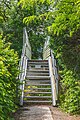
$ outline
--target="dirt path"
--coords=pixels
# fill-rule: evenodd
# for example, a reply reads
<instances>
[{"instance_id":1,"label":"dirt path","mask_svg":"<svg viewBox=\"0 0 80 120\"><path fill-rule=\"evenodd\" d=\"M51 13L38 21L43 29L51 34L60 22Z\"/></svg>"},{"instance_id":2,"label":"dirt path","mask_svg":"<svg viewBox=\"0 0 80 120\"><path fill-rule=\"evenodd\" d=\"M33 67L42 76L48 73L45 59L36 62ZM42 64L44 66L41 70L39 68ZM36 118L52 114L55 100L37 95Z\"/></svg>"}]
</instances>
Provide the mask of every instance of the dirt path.
<instances>
[{"instance_id":1,"label":"dirt path","mask_svg":"<svg viewBox=\"0 0 80 120\"><path fill-rule=\"evenodd\" d=\"M30 106L21 108L20 112L19 110L15 117L15 120L53 120L51 112L49 106L38 105L40 106L36 105L38 106Z\"/></svg>"},{"instance_id":2,"label":"dirt path","mask_svg":"<svg viewBox=\"0 0 80 120\"><path fill-rule=\"evenodd\" d=\"M80 120L80 115L78 116L73 115L73 116L70 115L61 111L59 108L50 106L50 108L53 118L53 120Z\"/></svg>"},{"instance_id":3,"label":"dirt path","mask_svg":"<svg viewBox=\"0 0 80 120\"><path fill-rule=\"evenodd\" d=\"M20 108L21 109L17 111L15 115L15 120L80 120L80 116L76 116L78 117L74 116L70 116L70 115L65 113L61 111L60 110L60 109L55 107L43 105L37 105L33 106L29 106Z\"/></svg>"}]
</instances>

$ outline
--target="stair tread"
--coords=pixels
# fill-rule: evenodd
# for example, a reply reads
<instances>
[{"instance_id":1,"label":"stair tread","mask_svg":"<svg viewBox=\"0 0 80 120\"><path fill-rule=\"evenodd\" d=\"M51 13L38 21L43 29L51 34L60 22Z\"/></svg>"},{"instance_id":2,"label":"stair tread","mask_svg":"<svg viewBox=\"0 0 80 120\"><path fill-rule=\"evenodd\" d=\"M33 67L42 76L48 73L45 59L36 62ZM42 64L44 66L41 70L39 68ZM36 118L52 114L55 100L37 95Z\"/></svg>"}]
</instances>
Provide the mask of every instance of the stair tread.
<instances>
[{"instance_id":1,"label":"stair tread","mask_svg":"<svg viewBox=\"0 0 80 120\"><path fill-rule=\"evenodd\" d=\"M44 90L48 91L46 90L51 90L51 87L49 88L44 87L46 88L26 88L25 86L25 90Z\"/></svg>"},{"instance_id":2,"label":"stair tread","mask_svg":"<svg viewBox=\"0 0 80 120\"><path fill-rule=\"evenodd\" d=\"M36 84L30 85L32 84L26 84L26 86L32 85L30 86L37 86L35 85L40 86L49 86L50 85L51 87L51 84Z\"/></svg>"},{"instance_id":3,"label":"stair tread","mask_svg":"<svg viewBox=\"0 0 80 120\"><path fill-rule=\"evenodd\" d=\"M29 78L30 77L31 78L35 77L36 78L50 78L50 76L26 76Z\"/></svg>"},{"instance_id":4,"label":"stair tread","mask_svg":"<svg viewBox=\"0 0 80 120\"><path fill-rule=\"evenodd\" d=\"M24 96L24 98L52 98L52 96Z\"/></svg>"},{"instance_id":5,"label":"stair tread","mask_svg":"<svg viewBox=\"0 0 80 120\"><path fill-rule=\"evenodd\" d=\"M33 94L41 94L39 93L44 94L48 94L52 92L23 92L26 94L32 93Z\"/></svg>"},{"instance_id":6,"label":"stair tread","mask_svg":"<svg viewBox=\"0 0 80 120\"><path fill-rule=\"evenodd\" d=\"M51 88L32 88L30 89L41 90L51 90Z\"/></svg>"},{"instance_id":7,"label":"stair tread","mask_svg":"<svg viewBox=\"0 0 80 120\"><path fill-rule=\"evenodd\" d=\"M33 79L38 78L50 78L50 76L27 76L27 78L35 78Z\"/></svg>"},{"instance_id":8,"label":"stair tread","mask_svg":"<svg viewBox=\"0 0 80 120\"><path fill-rule=\"evenodd\" d=\"M48 62L48 60L39 60L35 59L37 60L28 60L28 62Z\"/></svg>"},{"instance_id":9,"label":"stair tread","mask_svg":"<svg viewBox=\"0 0 80 120\"><path fill-rule=\"evenodd\" d=\"M43 64L48 64L48 62L40 62L42 61L36 62L37 61L33 62L28 62L28 64L40 64L38 65Z\"/></svg>"},{"instance_id":10,"label":"stair tread","mask_svg":"<svg viewBox=\"0 0 80 120\"><path fill-rule=\"evenodd\" d=\"M27 72L49 72L49 70L27 70Z\"/></svg>"},{"instance_id":11,"label":"stair tread","mask_svg":"<svg viewBox=\"0 0 80 120\"><path fill-rule=\"evenodd\" d=\"M47 100L42 101L40 100L36 101L32 100L27 100L23 102L25 103L29 103L27 102L34 103L32 102L37 103L44 103L53 102L51 100L45 101Z\"/></svg>"},{"instance_id":12,"label":"stair tread","mask_svg":"<svg viewBox=\"0 0 80 120\"><path fill-rule=\"evenodd\" d=\"M44 65L44 64L37 64L40 65L38 66L39 68L46 67L49 68L49 65ZM36 68L37 65L36 64L28 64L28 68L32 66L33 68ZM39 69L37 68L37 69ZM40 67L39 66L40 66Z\"/></svg>"},{"instance_id":13,"label":"stair tread","mask_svg":"<svg viewBox=\"0 0 80 120\"><path fill-rule=\"evenodd\" d=\"M31 75L35 74L33 75L45 75L45 76L50 74L48 73L39 73L41 72L37 73L31 72L27 72L27 75L31 74L29 75Z\"/></svg>"},{"instance_id":14,"label":"stair tread","mask_svg":"<svg viewBox=\"0 0 80 120\"><path fill-rule=\"evenodd\" d=\"M26 82L50 82L50 78L49 80L44 79L44 80L37 79L39 80L26 80Z\"/></svg>"}]
</instances>

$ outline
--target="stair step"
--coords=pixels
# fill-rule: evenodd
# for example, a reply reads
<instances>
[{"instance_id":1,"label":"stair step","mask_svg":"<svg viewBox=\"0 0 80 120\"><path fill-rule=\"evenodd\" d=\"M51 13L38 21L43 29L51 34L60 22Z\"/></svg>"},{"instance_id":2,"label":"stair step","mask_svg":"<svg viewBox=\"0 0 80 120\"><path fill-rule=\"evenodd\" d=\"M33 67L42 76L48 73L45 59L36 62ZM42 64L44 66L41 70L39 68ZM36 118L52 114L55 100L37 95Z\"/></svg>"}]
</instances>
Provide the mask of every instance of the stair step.
<instances>
[{"instance_id":1,"label":"stair step","mask_svg":"<svg viewBox=\"0 0 80 120\"><path fill-rule=\"evenodd\" d=\"M26 86L51 86L51 84L36 84L30 85L32 84L26 84Z\"/></svg>"},{"instance_id":2,"label":"stair step","mask_svg":"<svg viewBox=\"0 0 80 120\"><path fill-rule=\"evenodd\" d=\"M51 94L51 92L23 92L26 94Z\"/></svg>"},{"instance_id":3,"label":"stair step","mask_svg":"<svg viewBox=\"0 0 80 120\"><path fill-rule=\"evenodd\" d=\"M45 72L49 73L49 70L42 70L38 69L40 70L27 70L27 72L41 72L39 73L43 72L41 73L47 73Z\"/></svg>"},{"instance_id":4,"label":"stair step","mask_svg":"<svg viewBox=\"0 0 80 120\"><path fill-rule=\"evenodd\" d=\"M45 81L39 80L28 80L27 79L26 84L34 85L35 84L47 84L51 83L50 80L43 80Z\"/></svg>"},{"instance_id":5,"label":"stair step","mask_svg":"<svg viewBox=\"0 0 80 120\"><path fill-rule=\"evenodd\" d=\"M42 80L36 79L38 80L26 80L26 82L50 82L50 80L44 80L46 79Z\"/></svg>"},{"instance_id":6,"label":"stair step","mask_svg":"<svg viewBox=\"0 0 80 120\"><path fill-rule=\"evenodd\" d=\"M25 88L24 92L25 90L25 92L30 91L43 92L43 91L46 92L51 92L51 87L47 88L46 87L40 88L41 87L38 88L34 87L36 88L28 87L30 88L26 87Z\"/></svg>"},{"instance_id":7,"label":"stair step","mask_svg":"<svg viewBox=\"0 0 80 120\"><path fill-rule=\"evenodd\" d=\"M32 79L50 79L50 76L27 76L26 78L31 80Z\"/></svg>"},{"instance_id":8,"label":"stair step","mask_svg":"<svg viewBox=\"0 0 80 120\"><path fill-rule=\"evenodd\" d=\"M33 90L51 90L51 88L30 88Z\"/></svg>"},{"instance_id":9,"label":"stair step","mask_svg":"<svg viewBox=\"0 0 80 120\"><path fill-rule=\"evenodd\" d=\"M48 62L48 60L28 60L28 62Z\"/></svg>"},{"instance_id":10,"label":"stair step","mask_svg":"<svg viewBox=\"0 0 80 120\"><path fill-rule=\"evenodd\" d=\"M51 100L47 101L46 100L42 101L37 100L39 101L33 101L35 100L31 101L33 100L27 100L23 102L26 103L52 103L52 101Z\"/></svg>"},{"instance_id":11,"label":"stair step","mask_svg":"<svg viewBox=\"0 0 80 120\"><path fill-rule=\"evenodd\" d=\"M27 76L31 76L29 75L34 76L32 75L37 76L49 76L49 73L42 73L38 72L38 73L31 72L27 72Z\"/></svg>"},{"instance_id":12,"label":"stair step","mask_svg":"<svg viewBox=\"0 0 80 120\"><path fill-rule=\"evenodd\" d=\"M36 64L37 65L48 64L48 62L43 62L39 61L41 62L28 62L29 65Z\"/></svg>"},{"instance_id":13,"label":"stair step","mask_svg":"<svg viewBox=\"0 0 80 120\"><path fill-rule=\"evenodd\" d=\"M52 98L52 96L24 96L24 98Z\"/></svg>"},{"instance_id":14,"label":"stair step","mask_svg":"<svg viewBox=\"0 0 80 120\"><path fill-rule=\"evenodd\" d=\"M38 65L48 67L50 66L47 64L38 64L40 63L36 64L29 64L28 62L28 66L34 66Z\"/></svg>"},{"instance_id":15,"label":"stair step","mask_svg":"<svg viewBox=\"0 0 80 120\"><path fill-rule=\"evenodd\" d=\"M37 70L35 71L44 70L48 70L49 72L49 67L44 67L38 68L32 67L28 67L28 70Z\"/></svg>"}]
</instances>

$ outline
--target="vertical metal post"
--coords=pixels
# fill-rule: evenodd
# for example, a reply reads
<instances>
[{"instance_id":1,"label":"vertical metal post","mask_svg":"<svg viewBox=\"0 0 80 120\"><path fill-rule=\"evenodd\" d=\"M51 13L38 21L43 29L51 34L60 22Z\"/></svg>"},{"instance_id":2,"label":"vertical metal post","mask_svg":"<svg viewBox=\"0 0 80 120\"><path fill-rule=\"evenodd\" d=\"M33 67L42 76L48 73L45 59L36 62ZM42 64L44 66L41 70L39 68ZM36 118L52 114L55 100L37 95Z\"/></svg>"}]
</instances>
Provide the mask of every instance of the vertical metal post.
<instances>
[{"instance_id":1,"label":"vertical metal post","mask_svg":"<svg viewBox=\"0 0 80 120\"><path fill-rule=\"evenodd\" d=\"M52 98L53 106L56 106L56 88L55 79L53 74L52 63L51 57L49 57L49 71L51 80L51 84L52 94Z\"/></svg>"}]
</instances>

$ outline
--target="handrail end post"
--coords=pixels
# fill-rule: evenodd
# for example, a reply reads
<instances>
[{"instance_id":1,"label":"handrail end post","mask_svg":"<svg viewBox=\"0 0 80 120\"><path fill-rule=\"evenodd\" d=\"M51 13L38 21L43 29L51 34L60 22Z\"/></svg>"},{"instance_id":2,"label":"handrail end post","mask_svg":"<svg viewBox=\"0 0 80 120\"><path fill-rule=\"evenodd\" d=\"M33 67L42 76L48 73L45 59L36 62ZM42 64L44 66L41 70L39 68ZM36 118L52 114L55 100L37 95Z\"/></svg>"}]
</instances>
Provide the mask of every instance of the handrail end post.
<instances>
[{"instance_id":1,"label":"handrail end post","mask_svg":"<svg viewBox=\"0 0 80 120\"><path fill-rule=\"evenodd\" d=\"M23 106L23 99L21 97L20 102L20 106Z\"/></svg>"},{"instance_id":2,"label":"handrail end post","mask_svg":"<svg viewBox=\"0 0 80 120\"><path fill-rule=\"evenodd\" d=\"M57 100L54 100L53 99L52 104L55 108L57 106L56 101Z\"/></svg>"}]
</instances>

